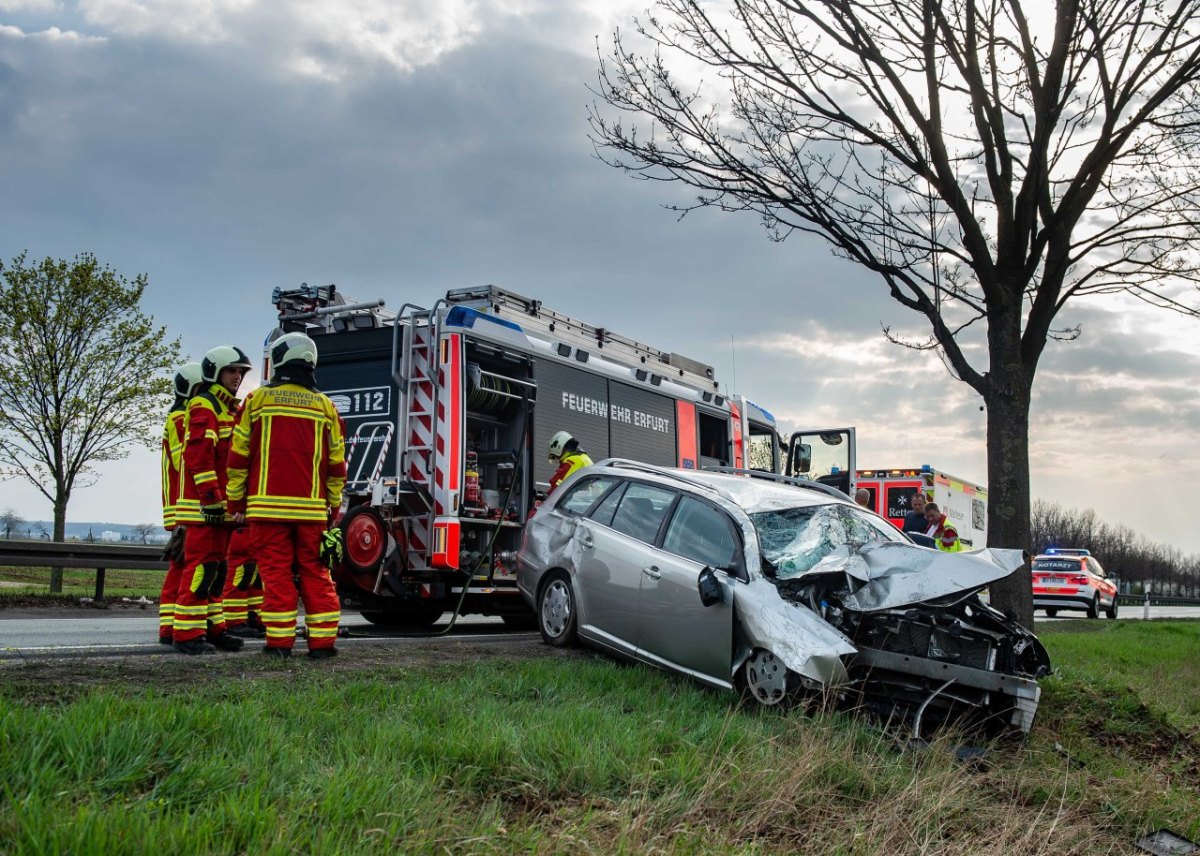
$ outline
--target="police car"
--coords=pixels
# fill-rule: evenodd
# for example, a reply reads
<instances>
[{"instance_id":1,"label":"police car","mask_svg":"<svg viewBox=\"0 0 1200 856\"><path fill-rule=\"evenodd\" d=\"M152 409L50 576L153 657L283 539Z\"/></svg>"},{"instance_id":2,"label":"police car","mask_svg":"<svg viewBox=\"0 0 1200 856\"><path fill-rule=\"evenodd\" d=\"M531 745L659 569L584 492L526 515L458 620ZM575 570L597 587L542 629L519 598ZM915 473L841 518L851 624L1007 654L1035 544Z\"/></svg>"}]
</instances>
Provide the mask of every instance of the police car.
<instances>
[{"instance_id":1,"label":"police car","mask_svg":"<svg viewBox=\"0 0 1200 856\"><path fill-rule=\"evenodd\" d=\"M1118 596L1116 584L1107 574L1098 560L1085 549L1067 548L1049 548L1045 553L1037 556L1031 566L1034 609L1044 609L1047 616L1054 617L1059 610L1084 610L1088 618L1098 618L1102 608L1109 619L1118 618Z\"/></svg>"}]
</instances>

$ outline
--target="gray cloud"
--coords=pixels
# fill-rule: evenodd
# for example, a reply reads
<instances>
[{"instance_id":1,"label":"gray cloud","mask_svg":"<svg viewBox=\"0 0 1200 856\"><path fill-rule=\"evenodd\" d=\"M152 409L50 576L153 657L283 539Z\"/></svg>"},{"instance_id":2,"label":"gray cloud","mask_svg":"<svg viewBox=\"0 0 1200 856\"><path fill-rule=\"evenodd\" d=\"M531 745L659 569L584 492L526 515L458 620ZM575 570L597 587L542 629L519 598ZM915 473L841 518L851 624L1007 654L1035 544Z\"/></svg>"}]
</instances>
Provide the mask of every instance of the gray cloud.
<instances>
[{"instance_id":1,"label":"gray cloud","mask_svg":"<svg viewBox=\"0 0 1200 856\"><path fill-rule=\"evenodd\" d=\"M194 355L225 340L254 350L273 322L272 287L335 281L351 295L430 303L448 288L490 282L542 299L561 311L716 366L718 377L774 412L784 429L833 423L858 425L861 463L874 466L931 463L972 480L986 480L979 396L950 377L936 357L886 344L881 324L925 338L920 321L889 299L881 286L806 236L773 245L752 217L700 212L679 223L661 205L686 199L680 187L633 181L598 162L586 137L587 85L595 79L594 35L606 38L611 19L599 3L584 15L557 3L529 4L519 15L485 3L470 21L454 17L467 5L408 4L427 16L408 30L380 17L397 5L365 0L346 7L315 2L194 4L195 19L165 20L154 4L93 2L59 8L29 3L1 11L0 51L0 253L66 256L88 249L130 276L145 270L152 280L147 306ZM1079 342L1048 347L1036 389L1033 430L1035 493L1131 523L1115 467L1144 457L1154 473L1200 473L1200 401L1188 384L1200 359L1177 342L1129 327L1113 312L1082 303L1063 316L1085 328ZM131 486L128 523L154 518L157 486L153 454L107 470ZM1170 509L1149 501L1140 518L1152 538L1200 539ZM118 479L108 476L73 501L72 515L81 520L110 508ZM26 496L12 482L0 484L0 507ZM55 26L81 38L32 37Z\"/></svg>"}]
</instances>

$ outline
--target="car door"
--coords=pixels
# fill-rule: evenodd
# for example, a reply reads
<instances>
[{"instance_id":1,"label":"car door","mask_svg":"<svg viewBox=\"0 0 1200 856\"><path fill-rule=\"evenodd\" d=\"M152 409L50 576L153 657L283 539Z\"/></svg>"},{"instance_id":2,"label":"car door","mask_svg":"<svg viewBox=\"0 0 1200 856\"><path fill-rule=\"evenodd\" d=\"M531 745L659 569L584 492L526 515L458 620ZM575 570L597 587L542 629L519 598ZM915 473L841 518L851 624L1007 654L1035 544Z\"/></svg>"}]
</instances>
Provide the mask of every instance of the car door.
<instances>
[{"instance_id":1,"label":"car door","mask_svg":"<svg viewBox=\"0 0 1200 856\"><path fill-rule=\"evenodd\" d=\"M585 549L578 565L577 576L580 602L580 632L589 638L631 654L636 650L638 630L638 604L643 569L652 563L655 542L662 522L676 495L676 491L633 480L629 481L603 498L581 523L578 538Z\"/></svg>"},{"instance_id":2,"label":"car door","mask_svg":"<svg viewBox=\"0 0 1200 856\"><path fill-rule=\"evenodd\" d=\"M638 655L658 664L728 686L731 676L733 620L733 579L744 573L742 543L728 514L714 505L684 493L672 511L661 540L661 547L642 570L639 609ZM706 607L702 604L698 590L699 575L707 565L728 574L723 587L729 596L723 602Z\"/></svg>"}]
</instances>

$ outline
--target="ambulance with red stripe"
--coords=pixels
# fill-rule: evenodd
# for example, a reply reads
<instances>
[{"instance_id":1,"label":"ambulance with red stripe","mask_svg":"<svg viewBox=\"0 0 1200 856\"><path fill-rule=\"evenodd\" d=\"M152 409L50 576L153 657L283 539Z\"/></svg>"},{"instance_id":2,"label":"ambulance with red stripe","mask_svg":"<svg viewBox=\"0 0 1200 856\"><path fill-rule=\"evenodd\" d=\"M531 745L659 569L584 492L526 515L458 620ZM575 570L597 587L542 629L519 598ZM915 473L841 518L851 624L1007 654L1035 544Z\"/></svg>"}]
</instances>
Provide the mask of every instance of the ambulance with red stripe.
<instances>
[{"instance_id":1,"label":"ambulance with red stripe","mask_svg":"<svg viewBox=\"0 0 1200 856\"><path fill-rule=\"evenodd\" d=\"M927 465L913 468L896 468L872 470L858 470L856 474L856 486L867 490L870 496L868 507L889 520L899 528L903 528L905 516L910 509L913 495L919 491L923 492L928 500L935 502L958 532L964 549L970 550L987 546L987 488L952 475Z\"/></svg>"},{"instance_id":2,"label":"ambulance with red stripe","mask_svg":"<svg viewBox=\"0 0 1200 856\"><path fill-rule=\"evenodd\" d=\"M532 619L516 588L515 559L523 527L554 471L546 452L552 434L567 430L594 461L613 456L680 468L751 467L776 472L781 468L781 449L772 414L747 399L722 394L710 366L565 316L534 300L494 286L453 290L427 308L407 303L391 312L380 301L349 303L333 285L274 291L280 327L268 339L298 329L313 337L319 352L317 384L334 402L345 423L348 465L344 563L336 575L343 604L381 625L427 627L445 613L498 615L515 625Z\"/></svg>"}]
</instances>

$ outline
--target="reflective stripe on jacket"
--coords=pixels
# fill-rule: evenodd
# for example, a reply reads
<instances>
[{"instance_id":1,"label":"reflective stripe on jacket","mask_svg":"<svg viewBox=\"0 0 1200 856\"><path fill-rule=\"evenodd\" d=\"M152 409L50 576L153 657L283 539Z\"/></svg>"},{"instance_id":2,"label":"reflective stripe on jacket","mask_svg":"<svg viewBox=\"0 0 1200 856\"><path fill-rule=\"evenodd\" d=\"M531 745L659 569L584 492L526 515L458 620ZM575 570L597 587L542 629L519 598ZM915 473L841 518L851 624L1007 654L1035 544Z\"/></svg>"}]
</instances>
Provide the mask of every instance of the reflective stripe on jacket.
<instances>
[{"instance_id":1,"label":"reflective stripe on jacket","mask_svg":"<svg viewBox=\"0 0 1200 856\"><path fill-rule=\"evenodd\" d=\"M565 479L578 470L593 464L592 459L586 453L579 451L571 451L563 454L560 458L560 465L550 479L548 492L551 492Z\"/></svg>"},{"instance_id":2,"label":"reflective stripe on jacket","mask_svg":"<svg viewBox=\"0 0 1200 856\"><path fill-rule=\"evenodd\" d=\"M329 509L340 505L346 477L345 449L340 420L333 403L324 394L297 384L284 383L260 388L247 399L234 431L229 464L229 499L235 502L245 501L247 519L270 521L326 521Z\"/></svg>"},{"instance_id":3,"label":"reflective stripe on jacket","mask_svg":"<svg viewBox=\"0 0 1200 856\"><path fill-rule=\"evenodd\" d=\"M192 398L188 405L181 473L181 491L176 507L176 521L180 523L204 523L200 506L224 501L226 485L226 462L237 409L237 399L220 384L214 383Z\"/></svg>"},{"instance_id":4,"label":"reflective stripe on jacket","mask_svg":"<svg viewBox=\"0 0 1200 856\"><path fill-rule=\"evenodd\" d=\"M164 424L161 448L161 488L163 512L163 526L170 531L176 524L176 506L178 502L180 490L180 471L185 438L186 410L186 403L181 403L170 411Z\"/></svg>"}]
</instances>

